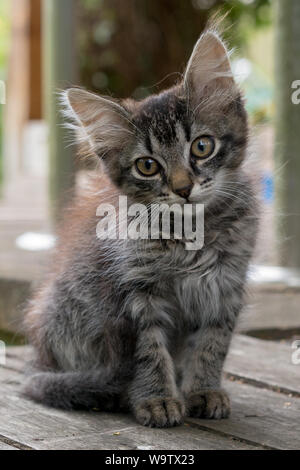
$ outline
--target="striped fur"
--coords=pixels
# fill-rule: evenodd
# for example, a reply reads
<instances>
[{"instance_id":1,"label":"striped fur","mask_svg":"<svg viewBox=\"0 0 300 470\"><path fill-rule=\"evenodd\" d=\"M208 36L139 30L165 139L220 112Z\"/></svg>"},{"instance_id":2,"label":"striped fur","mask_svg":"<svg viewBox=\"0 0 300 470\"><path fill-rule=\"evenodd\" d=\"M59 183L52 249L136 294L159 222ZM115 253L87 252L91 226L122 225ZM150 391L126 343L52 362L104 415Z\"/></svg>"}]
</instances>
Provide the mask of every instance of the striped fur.
<instances>
[{"instance_id":1,"label":"striped fur","mask_svg":"<svg viewBox=\"0 0 300 470\"><path fill-rule=\"evenodd\" d=\"M256 238L258 211L257 198L252 176L246 172L248 132L247 118L240 92L233 80L225 47L218 36L208 31L197 42L182 82L170 89L139 102L128 100L117 102L76 89L66 91L63 98L67 117L81 137L103 161L105 173L92 179L89 193L74 202L73 209L68 212L58 248L52 275L30 304L25 322L29 337L37 350L35 369L25 384L24 393L36 401L52 406L70 408L130 409L141 424L161 427L179 424L186 414L199 417L222 418L229 416L230 407L227 395L221 388L221 371L238 315L243 307L245 276ZM96 209L101 202L115 202L120 194L127 195L130 202L181 204L187 202L173 191L180 180L192 182L191 202L205 202L205 245L200 251L187 251L181 240L99 240L96 236ZM207 161L199 162L190 156L190 145L198 135L212 134L217 142L215 152ZM161 164L161 175L151 178L145 178L133 171L134 160L141 156L151 156Z\"/></svg>"}]
</instances>

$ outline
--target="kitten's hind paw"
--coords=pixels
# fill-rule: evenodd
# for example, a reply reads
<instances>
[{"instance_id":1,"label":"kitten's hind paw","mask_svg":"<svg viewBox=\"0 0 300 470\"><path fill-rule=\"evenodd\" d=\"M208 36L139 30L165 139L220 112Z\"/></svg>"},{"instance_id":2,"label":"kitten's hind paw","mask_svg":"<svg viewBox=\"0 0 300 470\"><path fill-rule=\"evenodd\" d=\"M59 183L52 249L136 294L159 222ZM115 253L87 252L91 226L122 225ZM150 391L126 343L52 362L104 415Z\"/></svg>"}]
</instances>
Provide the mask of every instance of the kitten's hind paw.
<instances>
[{"instance_id":1,"label":"kitten's hind paw","mask_svg":"<svg viewBox=\"0 0 300 470\"><path fill-rule=\"evenodd\" d=\"M190 394L187 400L188 414L189 416L199 418L213 419L217 419L228 418L230 414L231 409L230 404L230 400L226 392L222 390L204 390L196 393Z\"/></svg>"},{"instance_id":2,"label":"kitten's hind paw","mask_svg":"<svg viewBox=\"0 0 300 470\"><path fill-rule=\"evenodd\" d=\"M136 418L139 423L145 426L156 427L169 427L181 424L183 420L184 410L184 404L178 400L170 397L164 398L157 397L151 398L142 401L137 404L134 409L134 413Z\"/></svg>"}]
</instances>

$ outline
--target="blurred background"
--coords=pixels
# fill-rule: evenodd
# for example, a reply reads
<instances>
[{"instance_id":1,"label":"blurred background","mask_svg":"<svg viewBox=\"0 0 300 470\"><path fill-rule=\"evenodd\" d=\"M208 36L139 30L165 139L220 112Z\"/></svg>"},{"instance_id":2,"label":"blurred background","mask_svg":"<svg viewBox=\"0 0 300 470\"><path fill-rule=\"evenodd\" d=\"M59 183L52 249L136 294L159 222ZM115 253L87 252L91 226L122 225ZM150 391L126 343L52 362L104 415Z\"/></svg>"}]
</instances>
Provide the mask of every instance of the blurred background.
<instances>
[{"instance_id":1,"label":"blurred background","mask_svg":"<svg viewBox=\"0 0 300 470\"><path fill-rule=\"evenodd\" d=\"M261 172L261 194L263 201L263 213L259 240L253 266L249 274L255 296L251 306L252 320L243 329L267 337L271 330L281 338L300 333L299 303L300 299L300 219L299 214L300 192L300 106L292 98L296 80L300 80L300 2L296 0L20 0L0 0L0 173L0 337L18 343L21 317L21 306L35 284L43 278L51 251L55 244L55 227L61 216L61 209L75 191L80 191L89 172L93 171L94 162L81 162L62 123L56 91L71 85L79 85L101 94L111 94L118 97L132 96L139 99L171 85L183 71L194 44L208 22L217 13L227 15L223 22L224 36L232 52L233 71L246 96L257 166Z\"/></svg>"}]
</instances>

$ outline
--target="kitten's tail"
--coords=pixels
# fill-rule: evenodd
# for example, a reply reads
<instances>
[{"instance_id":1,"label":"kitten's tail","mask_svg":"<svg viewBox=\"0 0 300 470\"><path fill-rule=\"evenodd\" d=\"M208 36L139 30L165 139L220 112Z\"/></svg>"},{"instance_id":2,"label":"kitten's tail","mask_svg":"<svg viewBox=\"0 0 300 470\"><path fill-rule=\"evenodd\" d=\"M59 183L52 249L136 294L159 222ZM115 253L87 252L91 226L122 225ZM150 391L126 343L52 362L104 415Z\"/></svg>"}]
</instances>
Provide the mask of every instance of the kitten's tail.
<instances>
[{"instance_id":1,"label":"kitten's tail","mask_svg":"<svg viewBox=\"0 0 300 470\"><path fill-rule=\"evenodd\" d=\"M123 397L126 386L126 382L123 377L121 378L104 370L98 371L78 372L38 372L28 377L22 392L22 394L35 401L52 407L64 409L91 409L96 408L100 410L115 410L124 408L123 399L121 401L121 391Z\"/></svg>"}]
</instances>

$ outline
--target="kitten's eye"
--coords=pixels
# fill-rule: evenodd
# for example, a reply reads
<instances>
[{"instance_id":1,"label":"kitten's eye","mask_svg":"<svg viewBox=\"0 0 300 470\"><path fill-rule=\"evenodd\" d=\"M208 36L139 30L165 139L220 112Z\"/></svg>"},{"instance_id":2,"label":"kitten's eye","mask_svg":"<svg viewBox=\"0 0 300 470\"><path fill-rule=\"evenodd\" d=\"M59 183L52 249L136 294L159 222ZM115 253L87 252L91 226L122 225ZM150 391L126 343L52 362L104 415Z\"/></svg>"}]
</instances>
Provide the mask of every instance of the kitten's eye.
<instances>
[{"instance_id":1,"label":"kitten's eye","mask_svg":"<svg viewBox=\"0 0 300 470\"><path fill-rule=\"evenodd\" d=\"M209 157L214 152L215 146L215 142L213 138L209 136L201 136L194 140L191 147L191 153L195 158L204 159Z\"/></svg>"},{"instance_id":2,"label":"kitten's eye","mask_svg":"<svg viewBox=\"0 0 300 470\"><path fill-rule=\"evenodd\" d=\"M135 163L137 170L144 176L152 176L156 175L159 171L160 170L160 166L157 161L151 158L147 157L143 157L138 159L137 159Z\"/></svg>"}]
</instances>

